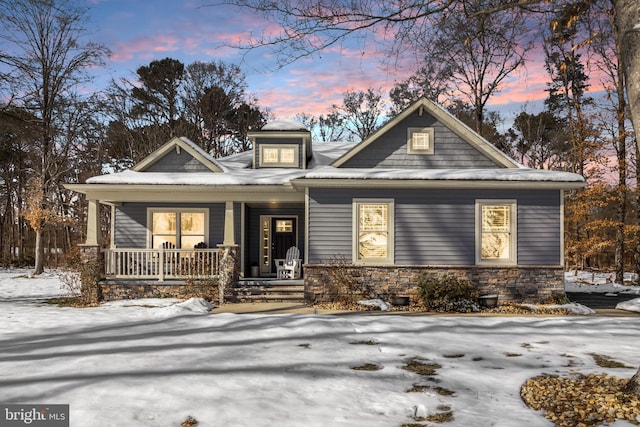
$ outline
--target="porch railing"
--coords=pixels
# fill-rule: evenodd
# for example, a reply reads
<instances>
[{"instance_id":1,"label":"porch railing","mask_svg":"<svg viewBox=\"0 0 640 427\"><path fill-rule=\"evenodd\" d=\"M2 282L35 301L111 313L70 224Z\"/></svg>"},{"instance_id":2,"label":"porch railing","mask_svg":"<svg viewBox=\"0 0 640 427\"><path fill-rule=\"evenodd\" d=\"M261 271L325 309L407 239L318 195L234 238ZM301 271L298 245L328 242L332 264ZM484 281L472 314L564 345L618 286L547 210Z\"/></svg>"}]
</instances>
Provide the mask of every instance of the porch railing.
<instances>
[{"instance_id":1,"label":"porch railing","mask_svg":"<svg viewBox=\"0 0 640 427\"><path fill-rule=\"evenodd\" d=\"M219 275L219 249L142 249L116 248L104 250L105 272L107 278L130 279L156 279L160 281L167 279L183 279L195 277L210 277Z\"/></svg>"}]
</instances>

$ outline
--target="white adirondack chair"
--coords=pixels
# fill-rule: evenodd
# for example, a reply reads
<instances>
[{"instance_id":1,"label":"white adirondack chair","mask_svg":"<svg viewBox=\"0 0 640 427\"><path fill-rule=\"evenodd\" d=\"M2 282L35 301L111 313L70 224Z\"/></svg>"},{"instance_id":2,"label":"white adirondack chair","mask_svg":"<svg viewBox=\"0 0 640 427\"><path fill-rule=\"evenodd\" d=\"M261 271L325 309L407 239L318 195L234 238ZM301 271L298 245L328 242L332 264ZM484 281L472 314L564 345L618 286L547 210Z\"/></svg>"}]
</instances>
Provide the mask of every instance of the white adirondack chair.
<instances>
[{"instance_id":1,"label":"white adirondack chair","mask_svg":"<svg viewBox=\"0 0 640 427\"><path fill-rule=\"evenodd\" d=\"M301 275L301 265L302 261L300 257L300 252L297 247L293 246L287 250L285 259L275 259L278 279L299 279Z\"/></svg>"}]
</instances>

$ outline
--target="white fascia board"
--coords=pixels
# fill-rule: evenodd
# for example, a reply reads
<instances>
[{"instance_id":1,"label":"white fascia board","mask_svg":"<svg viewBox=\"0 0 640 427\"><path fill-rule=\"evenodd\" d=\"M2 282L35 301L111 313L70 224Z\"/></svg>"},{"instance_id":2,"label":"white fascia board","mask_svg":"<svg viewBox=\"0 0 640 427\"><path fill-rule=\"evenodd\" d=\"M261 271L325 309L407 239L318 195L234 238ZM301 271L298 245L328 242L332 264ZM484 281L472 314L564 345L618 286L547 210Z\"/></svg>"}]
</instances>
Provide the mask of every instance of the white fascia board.
<instances>
[{"instance_id":1,"label":"white fascia board","mask_svg":"<svg viewBox=\"0 0 640 427\"><path fill-rule=\"evenodd\" d=\"M196 159L206 167L213 172L223 172L223 171L208 154L198 147L192 142L186 138L181 138L175 137L153 152L133 167L130 169L134 171L142 172L165 156L170 151L178 147L186 152Z\"/></svg>"},{"instance_id":2,"label":"white fascia board","mask_svg":"<svg viewBox=\"0 0 640 427\"><path fill-rule=\"evenodd\" d=\"M432 115L446 127L483 154L497 163L507 168L519 168L523 166L512 159L451 114L439 105L425 98L421 98L397 116L392 119L383 126L367 139L358 144L353 148L332 163L331 166L338 168L350 159L354 157L362 150L387 132L399 124L403 120L417 110L422 109Z\"/></svg>"},{"instance_id":3,"label":"white fascia board","mask_svg":"<svg viewBox=\"0 0 640 427\"><path fill-rule=\"evenodd\" d=\"M380 188L425 189L556 189L560 190L577 189L584 187L587 183L581 182L530 181L509 181L487 180L480 181L464 180L398 180L350 179L296 179L291 181L295 187L306 188Z\"/></svg>"},{"instance_id":4,"label":"white fascia board","mask_svg":"<svg viewBox=\"0 0 640 427\"><path fill-rule=\"evenodd\" d=\"M141 202L207 203L228 201L241 202L289 203L304 203L304 192L297 189L290 185L244 185L222 186L143 185L83 184L69 184L64 187L74 191L85 194L88 199L99 200L104 203Z\"/></svg>"},{"instance_id":5,"label":"white fascia board","mask_svg":"<svg viewBox=\"0 0 640 427\"><path fill-rule=\"evenodd\" d=\"M252 140L255 140L255 138L285 138L289 139L293 137L298 138L309 138L311 134L309 131L290 132L286 131L259 131L257 132L250 132L246 135Z\"/></svg>"}]
</instances>

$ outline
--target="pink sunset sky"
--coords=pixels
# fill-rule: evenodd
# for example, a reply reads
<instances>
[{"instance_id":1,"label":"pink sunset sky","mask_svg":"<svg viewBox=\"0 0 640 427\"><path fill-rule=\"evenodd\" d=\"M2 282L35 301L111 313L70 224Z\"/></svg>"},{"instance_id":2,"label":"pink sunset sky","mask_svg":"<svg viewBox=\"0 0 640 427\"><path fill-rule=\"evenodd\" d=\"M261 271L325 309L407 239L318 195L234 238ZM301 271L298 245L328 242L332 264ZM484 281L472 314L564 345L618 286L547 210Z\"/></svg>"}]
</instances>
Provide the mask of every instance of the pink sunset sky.
<instances>
[{"instance_id":1,"label":"pink sunset sky","mask_svg":"<svg viewBox=\"0 0 640 427\"><path fill-rule=\"evenodd\" d=\"M91 0L89 33L90 40L105 44L113 52L106 69L100 71L96 83L98 87L105 86L111 78L134 77L136 69L153 61L169 57L182 61L185 65L197 61L221 60L226 63L239 65L247 78L248 90L257 97L260 106L269 108L277 118L292 117L299 113L327 114L332 104L341 104L343 93L348 90L380 89L387 94L396 81L404 80L415 71L413 66L386 68L382 65L383 54L371 35L333 48L319 55L302 59L282 69L275 69L275 59L268 50L240 51L228 47L231 43L246 42L252 33L256 34L273 29L272 24L256 16L240 12L227 6L208 6L214 3L206 0ZM541 61L529 61L526 68L513 76L500 94L493 98L489 109L500 111L506 121L510 121L524 109L534 113L546 96L544 92L547 76ZM536 58L535 52L530 52L531 60Z\"/></svg>"}]
</instances>

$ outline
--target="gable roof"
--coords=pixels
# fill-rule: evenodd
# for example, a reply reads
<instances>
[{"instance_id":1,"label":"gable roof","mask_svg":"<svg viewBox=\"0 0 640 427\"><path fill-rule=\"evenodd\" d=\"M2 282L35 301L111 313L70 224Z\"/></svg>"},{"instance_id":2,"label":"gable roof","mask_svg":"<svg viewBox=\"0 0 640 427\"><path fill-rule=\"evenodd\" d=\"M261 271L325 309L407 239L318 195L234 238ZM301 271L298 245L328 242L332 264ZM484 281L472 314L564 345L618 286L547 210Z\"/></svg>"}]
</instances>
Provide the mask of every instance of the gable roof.
<instances>
[{"instance_id":1,"label":"gable roof","mask_svg":"<svg viewBox=\"0 0 640 427\"><path fill-rule=\"evenodd\" d=\"M351 150L331 164L331 166L338 168L354 157L364 149L389 131L414 112L419 111L421 116L424 111L430 114L437 120L485 156L506 168L522 168L524 167L498 149L488 141L475 132L440 106L426 98L421 98L397 116L388 122L372 135L357 145Z\"/></svg>"},{"instance_id":2,"label":"gable roof","mask_svg":"<svg viewBox=\"0 0 640 427\"><path fill-rule=\"evenodd\" d=\"M222 172L223 170L209 154L189 139L185 137L174 137L166 143L146 157L130 169L133 171L140 172L144 171L164 157L168 153L174 149L178 150L182 149L189 154L212 172Z\"/></svg>"},{"instance_id":3,"label":"gable roof","mask_svg":"<svg viewBox=\"0 0 640 427\"><path fill-rule=\"evenodd\" d=\"M296 168L272 168L252 169L252 151L247 151L231 155L227 157L213 160L220 173L200 172L183 173L167 172L148 172L132 169L119 172L96 176L87 179L85 184L72 184L76 190L85 185L99 184L116 185L187 185L210 186L239 185L285 185L295 178L301 178L311 170L324 167L353 147L353 144L322 143L317 145L314 149L314 155L307 170Z\"/></svg>"}]
</instances>

